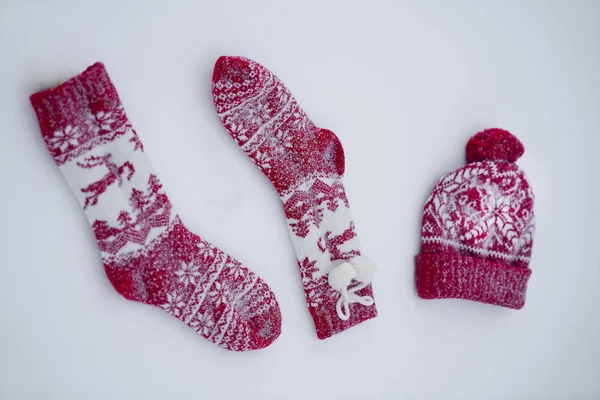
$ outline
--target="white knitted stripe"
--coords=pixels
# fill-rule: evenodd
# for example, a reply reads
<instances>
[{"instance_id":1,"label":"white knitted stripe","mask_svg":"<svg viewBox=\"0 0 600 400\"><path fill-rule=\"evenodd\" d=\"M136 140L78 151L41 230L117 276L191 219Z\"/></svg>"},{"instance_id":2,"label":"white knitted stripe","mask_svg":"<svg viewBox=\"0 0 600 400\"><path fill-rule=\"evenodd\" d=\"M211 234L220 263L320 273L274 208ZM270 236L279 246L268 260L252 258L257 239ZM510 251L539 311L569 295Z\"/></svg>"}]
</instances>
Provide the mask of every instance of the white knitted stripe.
<instances>
[{"instance_id":1,"label":"white knitted stripe","mask_svg":"<svg viewBox=\"0 0 600 400\"><path fill-rule=\"evenodd\" d=\"M238 105L226 111L224 111L218 114L221 118L225 117L238 109L243 107L262 96L267 96L277 85L273 85L269 86L273 80L272 75L269 75L269 79L265 85L265 86L258 94L247 99ZM270 89L266 90L267 86Z\"/></svg>"},{"instance_id":2,"label":"white knitted stripe","mask_svg":"<svg viewBox=\"0 0 600 400\"><path fill-rule=\"evenodd\" d=\"M255 276L251 284L240 294L236 297L234 301L229 304L231 310L228 315L226 323L218 339L214 343L218 345L220 344L224 336L227 331L232 320L235 309L236 303L252 289L255 285L259 277Z\"/></svg>"},{"instance_id":3,"label":"white knitted stripe","mask_svg":"<svg viewBox=\"0 0 600 400\"><path fill-rule=\"evenodd\" d=\"M269 130L274 131L276 126L275 123L280 116L289 108L290 104L295 103L294 99L290 96L289 100L281 110L272 118L263 124L251 138L245 143L241 146L244 151L249 155L253 154L267 138Z\"/></svg>"},{"instance_id":4,"label":"white knitted stripe","mask_svg":"<svg viewBox=\"0 0 600 400\"><path fill-rule=\"evenodd\" d=\"M222 260L218 265L217 270L212 274L206 273L206 276L211 276L208 284L204 286L204 289L201 295L198 299L198 303L197 304L189 315L184 321L187 324L189 324L193 318L197 315L210 289L214 283L218 278L226 262L227 258L225 254L221 254ZM200 283L196 288L190 299L193 299L201 285Z\"/></svg>"},{"instance_id":5,"label":"white knitted stripe","mask_svg":"<svg viewBox=\"0 0 600 400\"><path fill-rule=\"evenodd\" d=\"M513 255L490 250L486 250L470 246L454 241L438 237L426 237L422 239L422 243L431 243L442 244L452 246L458 249L465 250L478 254L484 257L492 256L498 258L504 259L508 262L515 260L526 262L530 262L530 257L518 256Z\"/></svg>"}]
</instances>

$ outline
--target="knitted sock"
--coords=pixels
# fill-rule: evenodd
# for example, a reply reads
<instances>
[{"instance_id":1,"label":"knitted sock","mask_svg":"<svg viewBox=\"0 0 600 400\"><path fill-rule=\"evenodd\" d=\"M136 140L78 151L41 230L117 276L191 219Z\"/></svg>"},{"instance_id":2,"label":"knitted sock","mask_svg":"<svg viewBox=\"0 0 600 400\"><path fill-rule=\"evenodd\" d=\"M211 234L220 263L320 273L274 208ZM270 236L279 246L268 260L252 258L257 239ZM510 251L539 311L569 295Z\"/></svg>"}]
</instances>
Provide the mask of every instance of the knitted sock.
<instances>
[{"instance_id":1,"label":"knitted sock","mask_svg":"<svg viewBox=\"0 0 600 400\"><path fill-rule=\"evenodd\" d=\"M160 307L210 341L228 350L242 351L263 348L272 343L280 334L281 318L277 301L267 285L239 262L187 229L174 210L144 151L143 145L127 118L117 93L102 64L96 63L78 76L52 89L31 95L31 102L37 114L42 134L48 149L74 192L96 236L107 275L115 289L126 298Z\"/></svg>"},{"instance_id":2,"label":"knitted sock","mask_svg":"<svg viewBox=\"0 0 600 400\"><path fill-rule=\"evenodd\" d=\"M342 181L345 166L343 149L339 140L333 132L316 127L298 105L289 91L274 74L256 62L240 57L220 57L216 63L213 76L213 97L219 117L232 137L274 185L283 203L298 262L309 310L314 320L318 337L324 339L377 315L370 283L374 266L361 252Z\"/></svg>"}]
</instances>

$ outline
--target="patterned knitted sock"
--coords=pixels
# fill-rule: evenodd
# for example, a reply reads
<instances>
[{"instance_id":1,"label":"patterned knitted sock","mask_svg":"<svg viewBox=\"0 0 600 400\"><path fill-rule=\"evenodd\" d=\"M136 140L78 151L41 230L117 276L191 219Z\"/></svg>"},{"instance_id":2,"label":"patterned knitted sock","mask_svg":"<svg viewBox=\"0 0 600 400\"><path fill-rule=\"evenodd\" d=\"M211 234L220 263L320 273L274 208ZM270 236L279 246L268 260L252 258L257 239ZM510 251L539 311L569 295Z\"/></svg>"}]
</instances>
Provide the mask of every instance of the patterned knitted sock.
<instances>
[{"instance_id":1,"label":"patterned knitted sock","mask_svg":"<svg viewBox=\"0 0 600 400\"><path fill-rule=\"evenodd\" d=\"M117 93L102 64L97 63L78 76L52 89L31 95L31 102L37 114L43 137L49 151L74 192L96 236L107 275L116 290L126 298L161 307L205 338L225 349L239 351L258 349L268 346L279 336L281 328L281 317L277 301L267 285L239 262L187 229L174 210L155 173L139 138L128 120Z\"/></svg>"},{"instance_id":2,"label":"patterned knitted sock","mask_svg":"<svg viewBox=\"0 0 600 400\"><path fill-rule=\"evenodd\" d=\"M261 65L251 60L239 57L220 57L216 63L213 76L213 97L219 117L232 137L274 185L282 201L295 249L307 303L314 320L318 337L323 339L378 315L372 297L371 279L375 267L361 252L342 181L345 166L343 149L339 140L333 132L316 127L298 105L289 91L276 76Z\"/></svg>"}]
</instances>

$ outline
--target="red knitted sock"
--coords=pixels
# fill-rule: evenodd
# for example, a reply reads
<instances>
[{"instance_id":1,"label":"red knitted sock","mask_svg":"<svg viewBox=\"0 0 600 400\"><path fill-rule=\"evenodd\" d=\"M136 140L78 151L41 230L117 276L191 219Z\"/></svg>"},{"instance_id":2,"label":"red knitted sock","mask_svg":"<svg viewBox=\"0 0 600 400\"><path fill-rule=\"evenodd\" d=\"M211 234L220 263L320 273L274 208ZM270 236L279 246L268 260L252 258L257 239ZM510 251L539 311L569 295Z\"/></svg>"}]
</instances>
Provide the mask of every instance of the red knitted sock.
<instances>
[{"instance_id":1,"label":"red knitted sock","mask_svg":"<svg viewBox=\"0 0 600 400\"><path fill-rule=\"evenodd\" d=\"M281 328L281 317L276 299L268 286L239 262L188 230L175 212L154 171L141 142L127 118L117 93L102 64L97 63L78 76L53 89L42 91L31 96L31 101L38 117L43 137L49 151L77 197L94 231L107 275L113 285L125 298L161 307L210 341L228 350L243 351L266 347L279 336Z\"/></svg>"},{"instance_id":2,"label":"red knitted sock","mask_svg":"<svg viewBox=\"0 0 600 400\"><path fill-rule=\"evenodd\" d=\"M219 117L230 134L274 185L283 203L297 257L309 309L313 317L319 339L323 339L376 316L377 312L372 297L371 278L375 267L361 252L341 178L344 172L344 154L340 141L333 132L316 127L299 106L289 91L273 73L254 61L239 57L221 57L216 63L213 76L213 96Z\"/></svg>"}]
</instances>

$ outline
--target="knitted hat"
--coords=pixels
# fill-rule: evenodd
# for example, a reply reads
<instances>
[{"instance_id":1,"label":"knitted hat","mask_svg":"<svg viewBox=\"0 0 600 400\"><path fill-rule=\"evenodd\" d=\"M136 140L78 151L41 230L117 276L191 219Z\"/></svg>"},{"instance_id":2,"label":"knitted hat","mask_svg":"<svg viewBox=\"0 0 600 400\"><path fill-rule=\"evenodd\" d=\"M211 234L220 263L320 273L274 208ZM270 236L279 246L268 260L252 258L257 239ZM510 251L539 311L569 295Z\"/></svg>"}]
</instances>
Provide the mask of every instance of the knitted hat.
<instances>
[{"instance_id":1,"label":"knitted hat","mask_svg":"<svg viewBox=\"0 0 600 400\"><path fill-rule=\"evenodd\" d=\"M416 283L418 295L423 299L446 298L461 298L516 309L524 307L527 282L531 273L529 266L534 231L533 194L525 175L514 162L524 153L524 147L518 139L507 131L499 129L488 129L473 136L466 145L467 165L441 178L427 200L424 208L422 224L421 252L416 258Z\"/></svg>"}]
</instances>

